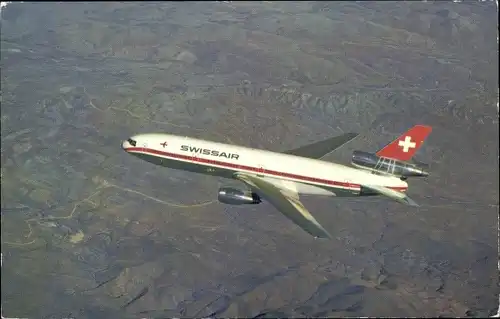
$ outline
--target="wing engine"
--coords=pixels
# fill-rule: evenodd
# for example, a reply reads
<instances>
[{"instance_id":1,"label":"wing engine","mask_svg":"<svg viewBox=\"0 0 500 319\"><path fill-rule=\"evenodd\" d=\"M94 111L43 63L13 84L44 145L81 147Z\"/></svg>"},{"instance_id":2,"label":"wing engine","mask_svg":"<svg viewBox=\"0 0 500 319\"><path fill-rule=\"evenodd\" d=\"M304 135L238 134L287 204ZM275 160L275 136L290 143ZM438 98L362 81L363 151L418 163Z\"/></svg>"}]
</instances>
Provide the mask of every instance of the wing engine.
<instances>
[{"instance_id":1,"label":"wing engine","mask_svg":"<svg viewBox=\"0 0 500 319\"><path fill-rule=\"evenodd\" d=\"M253 204L257 204L261 203L260 197L255 193L248 191L243 191L235 188L225 187L221 187L218 192L218 201L225 204L234 205Z\"/></svg>"},{"instance_id":2,"label":"wing engine","mask_svg":"<svg viewBox=\"0 0 500 319\"><path fill-rule=\"evenodd\" d=\"M372 153L360 151L354 151L352 157L351 164L358 168L368 170L379 174L396 176L401 178L416 177L427 177L429 174L427 170L428 165L421 163L410 163L388 158L380 157Z\"/></svg>"}]
</instances>

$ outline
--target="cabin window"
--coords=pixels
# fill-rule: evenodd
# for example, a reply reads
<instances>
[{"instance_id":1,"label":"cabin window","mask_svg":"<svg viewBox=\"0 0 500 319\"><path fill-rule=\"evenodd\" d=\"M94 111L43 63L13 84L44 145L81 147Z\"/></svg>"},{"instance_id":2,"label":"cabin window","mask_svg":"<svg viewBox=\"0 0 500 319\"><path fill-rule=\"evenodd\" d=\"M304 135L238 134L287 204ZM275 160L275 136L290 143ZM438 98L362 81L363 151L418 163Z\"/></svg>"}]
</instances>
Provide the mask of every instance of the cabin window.
<instances>
[{"instance_id":1,"label":"cabin window","mask_svg":"<svg viewBox=\"0 0 500 319\"><path fill-rule=\"evenodd\" d=\"M135 147L137 143L136 142L136 141L130 138L127 140L129 143L129 144Z\"/></svg>"}]
</instances>

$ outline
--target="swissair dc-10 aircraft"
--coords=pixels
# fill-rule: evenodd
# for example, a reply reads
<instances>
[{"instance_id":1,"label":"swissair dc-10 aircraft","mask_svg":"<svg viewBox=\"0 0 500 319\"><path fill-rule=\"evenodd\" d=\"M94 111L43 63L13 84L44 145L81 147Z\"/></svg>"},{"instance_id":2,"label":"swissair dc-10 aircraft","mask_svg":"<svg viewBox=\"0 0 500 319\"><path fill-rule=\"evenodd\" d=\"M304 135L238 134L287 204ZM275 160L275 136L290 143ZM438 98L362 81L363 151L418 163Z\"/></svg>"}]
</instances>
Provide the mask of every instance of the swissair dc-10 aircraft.
<instances>
[{"instance_id":1,"label":"swissair dc-10 aircraft","mask_svg":"<svg viewBox=\"0 0 500 319\"><path fill-rule=\"evenodd\" d=\"M299 194L305 194L344 197L381 195L401 203L413 206L419 206L406 195L408 177L428 177L427 165L410 160L433 129L429 126L417 125L374 154L361 151L354 151L351 160L352 167L319 160L324 156L355 138L358 134L348 133L281 153L250 148L167 134L142 134L131 137L122 143L122 147L126 152L149 162L166 167L238 180L246 184L246 190L224 187L218 190L218 200L223 203L235 205L248 204L259 204L264 199L307 232L316 238L331 238L331 236L308 211L299 200Z\"/></svg>"}]
</instances>

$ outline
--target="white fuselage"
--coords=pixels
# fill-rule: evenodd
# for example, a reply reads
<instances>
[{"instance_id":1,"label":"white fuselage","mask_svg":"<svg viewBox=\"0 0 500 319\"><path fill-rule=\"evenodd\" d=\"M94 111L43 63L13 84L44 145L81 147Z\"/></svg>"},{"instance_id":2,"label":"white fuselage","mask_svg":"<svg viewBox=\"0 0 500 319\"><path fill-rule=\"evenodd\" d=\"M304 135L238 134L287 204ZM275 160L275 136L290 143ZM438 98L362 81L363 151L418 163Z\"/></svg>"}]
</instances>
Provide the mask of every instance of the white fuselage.
<instances>
[{"instance_id":1,"label":"white fuselage","mask_svg":"<svg viewBox=\"0 0 500 319\"><path fill-rule=\"evenodd\" d=\"M216 176L231 178L237 172L241 172L253 174L263 178L279 187L301 194L309 194L333 196L361 196L361 185L378 185L401 191L405 191L408 187L407 183L396 177L376 175L371 172L324 161L268 151L167 134L144 134L134 136L122 144L123 149L132 154L150 162L167 167ZM135 146L131 144L131 140L135 142Z\"/></svg>"}]
</instances>

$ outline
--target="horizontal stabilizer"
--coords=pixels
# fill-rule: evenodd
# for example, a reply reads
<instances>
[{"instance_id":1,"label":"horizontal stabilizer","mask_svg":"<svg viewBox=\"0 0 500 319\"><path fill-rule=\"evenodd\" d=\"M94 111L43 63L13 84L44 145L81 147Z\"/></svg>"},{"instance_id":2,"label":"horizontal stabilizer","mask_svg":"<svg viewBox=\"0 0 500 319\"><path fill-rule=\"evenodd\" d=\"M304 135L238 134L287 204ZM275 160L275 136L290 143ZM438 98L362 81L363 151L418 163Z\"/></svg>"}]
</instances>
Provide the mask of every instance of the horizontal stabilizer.
<instances>
[{"instance_id":1,"label":"horizontal stabilizer","mask_svg":"<svg viewBox=\"0 0 500 319\"><path fill-rule=\"evenodd\" d=\"M386 196L387 197L393 200L406 205L417 207L419 206L416 202L406 195L405 193L388 188L383 186L371 185L361 185L361 189L363 190L363 188L367 189L380 195Z\"/></svg>"},{"instance_id":2,"label":"horizontal stabilizer","mask_svg":"<svg viewBox=\"0 0 500 319\"><path fill-rule=\"evenodd\" d=\"M314 159L319 159L332 152L353 139L359 135L356 133L345 133L345 134L333 137L325 140L310 144L294 149L282 152L283 154L287 154L292 155Z\"/></svg>"}]
</instances>

